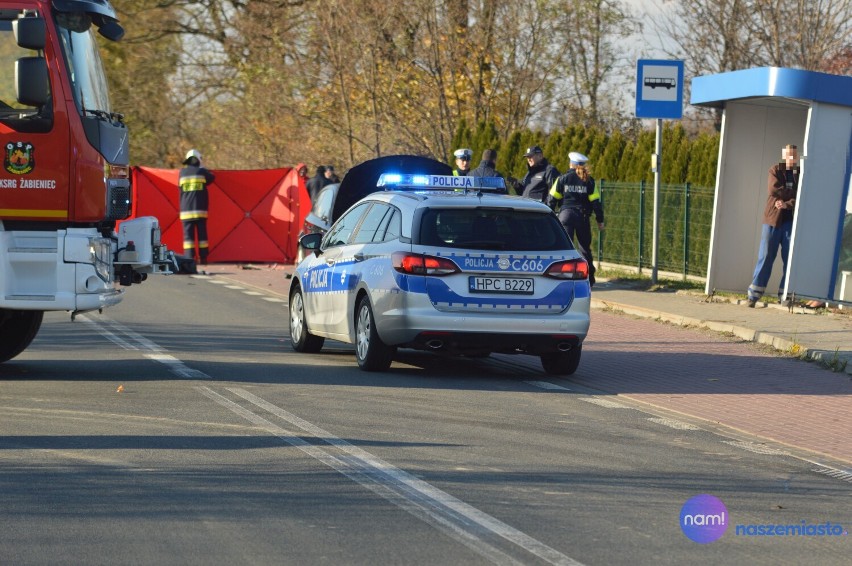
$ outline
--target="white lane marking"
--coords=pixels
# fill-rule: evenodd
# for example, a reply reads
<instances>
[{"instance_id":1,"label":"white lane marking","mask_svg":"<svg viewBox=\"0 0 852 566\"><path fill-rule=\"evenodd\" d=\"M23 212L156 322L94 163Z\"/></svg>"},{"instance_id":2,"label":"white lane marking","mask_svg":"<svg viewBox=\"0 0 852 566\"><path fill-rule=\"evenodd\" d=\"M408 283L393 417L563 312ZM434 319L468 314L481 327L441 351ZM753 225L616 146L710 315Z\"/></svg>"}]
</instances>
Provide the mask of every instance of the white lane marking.
<instances>
[{"instance_id":1,"label":"white lane marking","mask_svg":"<svg viewBox=\"0 0 852 566\"><path fill-rule=\"evenodd\" d=\"M200 392L212 400L258 426L338 472L441 531L477 552L496 564L518 566L523 564L453 523L450 518L440 513L425 501L419 501L396 490L387 482L373 476L367 468L347 456L337 457L318 447L312 445L301 438L295 433L282 428L231 401L205 386L199 386Z\"/></svg>"},{"instance_id":2,"label":"white lane marking","mask_svg":"<svg viewBox=\"0 0 852 566\"><path fill-rule=\"evenodd\" d=\"M539 388L547 390L572 391L568 388L567 388L547 382L537 381L523 381L527 384Z\"/></svg>"},{"instance_id":3,"label":"white lane marking","mask_svg":"<svg viewBox=\"0 0 852 566\"><path fill-rule=\"evenodd\" d=\"M605 399L594 397L580 397L580 400L603 407L607 408L620 409L627 409L628 407L619 403Z\"/></svg>"},{"instance_id":4,"label":"white lane marking","mask_svg":"<svg viewBox=\"0 0 852 566\"><path fill-rule=\"evenodd\" d=\"M220 395L205 386L198 386L203 394L250 421L263 427L283 440L301 450L450 536L497 564L523 564L483 538L487 531L552 564L579 566L579 562L468 504L289 412L239 388L227 388L230 392L340 450L347 455L337 457L317 446L312 445L293 434Z\"/></svg>"},{"instance_id":5,"label":"white lane marking","mask_svg":"<svg viewBox=\"0 0 852 566\"><path fill-rule=\"evenodd\" d=\"M235 290L242 290L245 288L243 287L238 285L228 284L230 285L225 285L225 288Z\"/></svg>"},{"instance_id":6,"label":"white lane marking","mask_svg":"<svg viewBox=\"0 0 852 566\"><path fill-rule=\"evenodd\" d=\"M268 297L263 297L263 300L274 303L284 303L287 302L283 300L275 297L270 297L266 296Z\"/></svg>"},{"instance_id":7,"label":"white lane marking","mask_svg":"<svg viewBox=\"0 0 852 566\"><path fill-rule=\"evenodd\" d=\"M790 456L789 452L775 448L766 445L748 441L730 440L722 441L722 443L751 452L759 454L769 455Z\"/></svg>"},{"instance_id":8,"label":"white lane marking","mask_svg":"<svg viewBox=\"0 0 852 566\"><path fill-rule=\"evenodd\" d=\"M182 361L167 353L167 350L154 342L115 321L102 317L97 321L91 319L85 315L81 315L77 318L101 335L123 348L129 350L141 351L143 356L154 361L164 364L171 372L179 377L189 379L212 379L203 372L188 367Z\"/></svg>"},{"instance_id":9,"label":"white lane marking","mask_svg":"<svg viewBox=\"0 0 852 566\"><path fill-rule=\"evenodd\" d=\"M255 291L249 291L245 290L247 291L243 291L243 294L250 296L260 296L264 295L263 293Z\"/></svg>"},{"instance_id":10,"label":"white lane marking","mask_svg":"<svg viewBox=\"0 0 852 566\"><path fill-rule=\"evenodd\" d=\"M821 467L812 469L813 472L823 474L847 482L852 483L852 472L835 468L821 464L816 464Z\"/></svg>"},{"instance_id":11,"label":"white lane marking","mask_svg":"<svg viewBox=\"0 0 852 566\"><path fill-rule=\"evenodd\" d=\"M699 427L691 424L673 419L667 418L659 418L653 417L646 420L665 426L678 430L701 430Z\"/></svg>"},{"instance_id":12,"label":"white lane marking","mask_svg":"<svg viewBox=\"0 0 852 566\"><path fill-rule=\"evenodd\" d=\"M206 279L208 279L210 283L218 285L223 285L223 286L231 284L230 283L230 282L207 277Z\"/></svg>"}]
</instances>

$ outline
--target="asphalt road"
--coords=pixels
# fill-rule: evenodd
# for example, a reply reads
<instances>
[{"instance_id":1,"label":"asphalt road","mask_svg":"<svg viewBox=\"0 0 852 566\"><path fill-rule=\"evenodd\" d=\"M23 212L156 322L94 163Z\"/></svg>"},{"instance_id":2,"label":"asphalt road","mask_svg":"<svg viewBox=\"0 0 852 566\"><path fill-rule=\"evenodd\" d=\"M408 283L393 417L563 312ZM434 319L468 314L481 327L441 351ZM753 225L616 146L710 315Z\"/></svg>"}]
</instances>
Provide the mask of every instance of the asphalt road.
<instances>
[{"instance_id":1,"label":"asphalt road","mask_svg":"<svg viewBox=\"0 0 852 566\"><path fill-rule=\"evenodd\" d=\"M850 554L849 536L744 536L734 531L767 524L852 526L849 481L815 472L807 462L767 450L763 454L741 450L719 431L685 415L667 415L588 387L592 371L582 363L575 379L546 377L537 360L500 355L485 360L455 359L403 350L388 374L370 374L359 371L350 346L328 342L320 355L297 354L288 345L285 303L274 296L220 282L177 276L154 279L132 290L121 306L70 321L67 314L50 313L33 347L0 368L0 564L268 564L842 564ZM707 545L691 541L680 528L680 511L686 500L707 493L724 501L730 524L722 538ZM620 316L595 311L592 324L617 328ZM587 347L618 356L621 346L589 342ZM620 371L599 354L593 372Z\"/></svg>"}]
</instances>

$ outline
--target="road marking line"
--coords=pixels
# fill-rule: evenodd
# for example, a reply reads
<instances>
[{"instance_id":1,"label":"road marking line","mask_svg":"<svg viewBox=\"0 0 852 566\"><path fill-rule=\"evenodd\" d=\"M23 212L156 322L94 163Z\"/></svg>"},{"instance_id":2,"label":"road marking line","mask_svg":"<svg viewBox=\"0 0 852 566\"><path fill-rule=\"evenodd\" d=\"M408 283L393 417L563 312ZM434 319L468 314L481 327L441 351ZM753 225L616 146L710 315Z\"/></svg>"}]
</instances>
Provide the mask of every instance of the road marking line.
<instances>
[{"instance_id":1,"label":"road marking line","mask_svg":"<svg viewBox=\"0 0 852 566\"><path fill-rule=\"evenodd\" d=\"M263 298L263 300L274 303L286 303L286 301L285 300L273 297L268 297L268 296Z\"/></svg>"},{"instance_id":2,"label":"road marking line","mask_svg":"<svg viewBox=\"0 0 852 566\"><path fill-rule=\"evenodd\" d=\"M227 281L214 279L215 278L208 278L210 283L218 285L228 285L231 284Z\"/></svg>"},{"instance_id":3,"label":"road marking line","mask_svg":"<svg viewBox=\"0 0 852 566\"><path fill-rule=\"evenodd\" d=\"M336 456L304 440L204 386L197 387L204 395L248 420L263 427L289 444L299 449L450 536L497 564L523 564L486 540L487 531L552 564L576 566L580 563L539 541L435 487L277 406L270 403L240 388L227 388L234 394L279 418L341 450L346 455Z\"/></svg>"},{"instance_id":4,"label":"road marking line","mask_svg":"<svg viewBox=\"0 0 852 566\"><path fill-rule=\"evenodd\" d=\"M727 441L722 441L722 443L754 453L768 455L790 456L789 452L775 448L766 445L748 441L732 440L725 440Z\"/></svg>"},{"instance_id":5,"label":"road marking line","mask_svg":"<svg viewBox=\"0 0 852 566\"><path fill-rule=\"evenodd\" d=\"M524 381L524 383L528 384L535 387L547 390L571 391L571 389L557 385L548 382L536 381Z\"/></svg>"},{"instance_id":6,"label":"road marking line","mask_svg":"<svg viewBox=\"0 0 852 566\"><path fill-rule=\"evenodd\" d=\"M141 351L143 356L154 361L164 364L171 372L179 377L189 379L212 379L202 371L190 368L177 358L167 353L167 350L150 340L113 320L103 317L96 321L85 315L80 315L76 317L95 331L114 343L127 350ZM124 337L118 335L123 333Z\"/></svg>"},{"instance_id":7,"label":"road marking line","mask_svg":"<svg viewBox=\"0 0 852 566\"><path fill-rule=\"evenodd\" d=\"M603 407L607 408L620 409L626 409L630 407L628 407L622 404L612 401L595 397L580 397L580 400Z\"/></svg>"},{"instance_id":8,"label":"road marking line","mask_svg":"<svg viewBox=\"0 0 852 566\"><path fill-rule=\"evenodd\" d=\"M652 422L675 429L680 430L701 430L700 427L684 422L673 419L667 418L659 418L654 417L646 419Z\"/></svg>"},{"instance_id":9,"label":"road marking line","mask_svg":"<svg viewBox=\"0 0 852 566\"><path fill-rule=\"evenodd\" d=\"M852 483L852 472L831 467L820 464L816 464L821 467L812 469L812 471L818 473L826 475L836 479L839 479L843 481Z\"/></svg>"}]
</instances>

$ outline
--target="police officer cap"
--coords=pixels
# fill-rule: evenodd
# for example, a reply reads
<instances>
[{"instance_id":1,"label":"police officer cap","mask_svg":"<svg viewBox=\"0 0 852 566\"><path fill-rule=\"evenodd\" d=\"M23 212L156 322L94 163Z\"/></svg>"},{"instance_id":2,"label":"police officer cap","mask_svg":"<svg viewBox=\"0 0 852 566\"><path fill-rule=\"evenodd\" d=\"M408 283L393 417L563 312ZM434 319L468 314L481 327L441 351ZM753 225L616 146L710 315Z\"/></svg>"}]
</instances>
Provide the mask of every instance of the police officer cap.
<instances>
[{"instance_id":1,"label":"police officer cap","mask_svg":"<svg viewBox=\"0 0 852 566\"><path fill-rule=\"evenodd\" d=\"M193 158L197 159L200 163L202 157L201 153L195 149L190 149L187 153L183 162L185 164L189 162Z\"/></svg>"},{"instance_id":2,"label":"police officer cap","mask_svg":"<svg viewBox=\"0 0 852 566\"><path fill-rule=\"evenodd\" d=\"M524 157L530 157L534 155L535 154L543 154L543 150L538 146L532 146L528 148L524 154Z\"/></svg>"},{"instance_id":3,"label":"police officer cap","mask_svg":"<svg viewBox=\"0 0 852 566\"><path fill-rule=\"evenodd\" d=\"M469 160L472 156L472 149L463 148L461 149L457 149L454 153L455 159L467 159Z\"/></svg>"},{"instance_id":4,"label":"police officer cap","mask_svg":"<svg viewBox=\"0 0 852 566\"><path fill-rule=\"evenodd\" d=\"M588 158L584 155L578 152L570 152L569 155L570 163L573 165L577 165L584 166L588 162Z\"/></svg>"}]
</instances>

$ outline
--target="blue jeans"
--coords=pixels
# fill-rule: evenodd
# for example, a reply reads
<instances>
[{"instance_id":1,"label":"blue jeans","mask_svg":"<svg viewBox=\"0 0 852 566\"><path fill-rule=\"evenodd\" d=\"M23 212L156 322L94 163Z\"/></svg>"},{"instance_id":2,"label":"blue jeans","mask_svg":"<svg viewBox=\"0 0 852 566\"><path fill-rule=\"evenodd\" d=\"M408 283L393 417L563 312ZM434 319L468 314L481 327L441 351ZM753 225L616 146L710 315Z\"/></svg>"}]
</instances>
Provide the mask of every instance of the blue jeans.
<instances>
[{"instance_id":1,"label":"blue jeans","mask_svg":"<svg viewBox=\"0 0 852 566\"><path fill-rule=\"evenodd\" d=\"M780 296L783 292L785 283L790 239L792 228L792 221L783 223L779 228L764 224L762 228L762 233L757 262L755 268L752 282L748 289L748 299L756 301L760 299L764 293L780 246L783 265L783 270L778 292Z\"/></svg>"}]
</instances>

